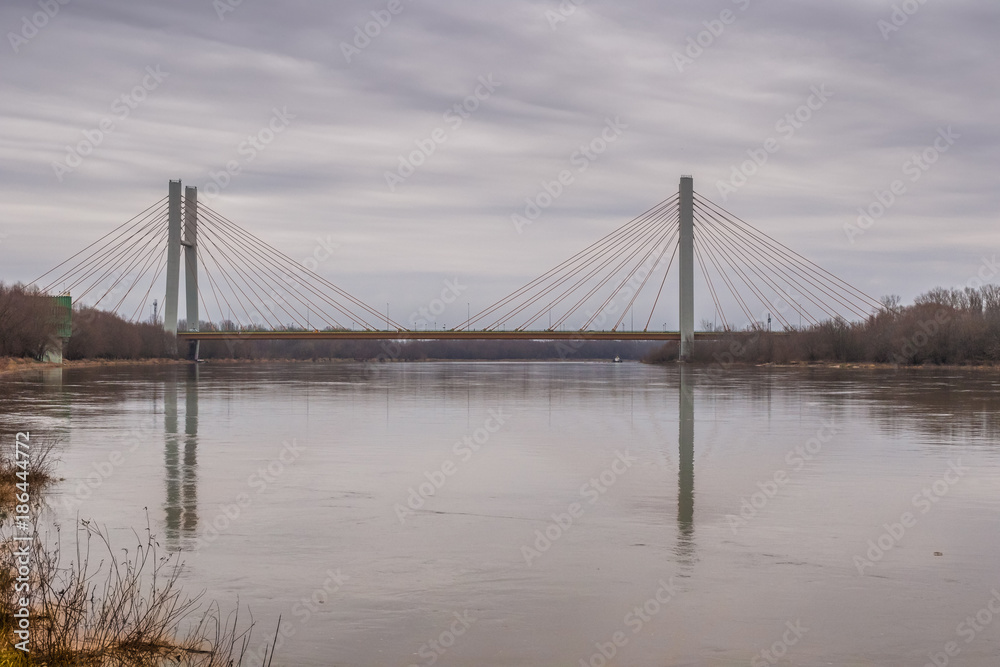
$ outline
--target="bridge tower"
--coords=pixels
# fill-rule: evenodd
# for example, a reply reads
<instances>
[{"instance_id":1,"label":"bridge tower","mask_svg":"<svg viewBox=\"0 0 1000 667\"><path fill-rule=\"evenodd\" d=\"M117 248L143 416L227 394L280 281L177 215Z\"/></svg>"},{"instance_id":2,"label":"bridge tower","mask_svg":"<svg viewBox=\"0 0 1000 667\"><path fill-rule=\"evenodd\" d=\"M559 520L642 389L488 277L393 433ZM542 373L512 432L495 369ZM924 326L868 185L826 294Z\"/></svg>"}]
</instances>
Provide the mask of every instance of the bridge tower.
<instances>
[{"instance_id":1,"label":"bridge tower","mask_svg":"<svg viewBox=\"0 0 1000 667\"><path fill-rule=\"evenodd\" d=\"M694 272L693 241L693 176L682 176L680 180L679 203L680 208L678 264L679 272L679 331L680 337L679 360L684 361L690 360L694 341L694 299L693 294Z\"/></svg>"},{"instance_id":2,"label":"bridge tower","mask_svg":"<svg viewBox=\"0 0 1000 667\"><path fill-rule=\"evenodd\" d=\"M184 248L185 269L186 317L188 331L199 331L197 235L198 219L197 187L186 187L182 198L182 182L178 180L169 182L168 221L168 235L166 289L164 328L167 332L176 334L178 329L178 309L181 247ZM199 341L192 341L189 356L197 358Z\"/></svg>"},{"instance_id":3,"label":"bridge tower","mask_svg":"<svg viewBox=\"0 0 1000 667\"><path fill-rule=\"evenodd\" d=\"M168 333L176 334L178 323L178 305L180 246L182 221L182 209L181 180L169 182L167 259L166 276L166 291L164 317L164 328Z\"/></svg>"}]
</instances>

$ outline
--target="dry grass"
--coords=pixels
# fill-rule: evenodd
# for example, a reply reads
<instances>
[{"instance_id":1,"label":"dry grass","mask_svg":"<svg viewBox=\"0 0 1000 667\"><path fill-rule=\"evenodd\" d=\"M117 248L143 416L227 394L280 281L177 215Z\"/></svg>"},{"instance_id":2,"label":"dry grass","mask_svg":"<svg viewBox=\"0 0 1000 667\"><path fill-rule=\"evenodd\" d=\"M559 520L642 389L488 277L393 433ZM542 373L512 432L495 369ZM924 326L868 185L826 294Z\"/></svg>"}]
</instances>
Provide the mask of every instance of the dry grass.
<instances>
[{"instance_id":1,"label":"dry grass","mask_svg":"<svg viewBox=\"0 0 1000 667\"><path fill-rule=\"evenodd\" d=\"M30 654L15 649L19 600L26 593L17 591L18 564L15 550L25 543L12 540L11 515L14 508L18 467L9 453L0 460L0 627L0 667L28 665L78 665L82 667L137 667L149 665L177 665L189 667L235 667L242 664L251 640L253 619L243 623L237 611L224 616L218 604L202 605L202 595L187 596L178 584L183 566L175 553L162 554L150 526L124 549L112 544L106 530L82 520L75 527L72 549L66 552L58 525L41 534L36 526L30 549ZM41 517L40 502L45 486L53 481L58 441L40 442L32 440L29 476L33 515Z\"/></svg>"},{"instance_id":2,"label":"dry grass","mask_svg":"<svg viewBox=\"0 0 1000 667\"><path fill-rule=\"evenodd\" d=\"M63 551L58 530L50 547L44 537L36 534L32 554L31 627L30 656L20 655L19 665L84 665L90 667L136 667L162 664L185 665L191 667L215 667L239 665L249 644L253 623L241 631L237 613L223 620L218 605L210 605L199 614L200 595L188 596L177 586L182 567L175 554L161 555L150 529L131 548L115 550L104 531L81 521L74 550L68 554ZM14 613L18 608L14 585L13 548L6 548L4 555L0 609L0 626L6 636L8 646L20 640L14 637ZM189 629L181 634L180 626L187 624Z\"/></svg>"},{"instance_id":3,"label":"dry grass","mask_svg":"<svg viewBox=\"0 0 1000 667\"><path fill-rule=\"evenodd\" d=\"M62 440L56 438L31 441L30 454L26 469L20 468L16 462L13 448L4 448L0 453L0 521L4 521L15 504L16 485L20 480L17 476L17 472L26 472L32 496L42 491L55 480L55 468L59 461L57 452Z\"/></svg>"}]
</instances>

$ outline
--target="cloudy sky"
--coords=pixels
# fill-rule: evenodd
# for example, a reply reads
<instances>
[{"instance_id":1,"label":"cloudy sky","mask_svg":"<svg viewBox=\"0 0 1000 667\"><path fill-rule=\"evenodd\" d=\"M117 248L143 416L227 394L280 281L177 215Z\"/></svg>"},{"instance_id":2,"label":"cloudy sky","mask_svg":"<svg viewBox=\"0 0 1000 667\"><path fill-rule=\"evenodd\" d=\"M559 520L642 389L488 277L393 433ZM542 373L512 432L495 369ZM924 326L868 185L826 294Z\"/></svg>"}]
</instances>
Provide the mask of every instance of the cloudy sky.
<instances>
[{"instance_id":1,"label":"cloudy sky","mask_svg":"<svg viewBox=\"0 0 1000 667\"><path fill-rule=\"evenodd\" d=\"M0 190L0 280L27 282L166 195L168 178L197 186L208 204L298 260L319 252L318 272L372 304L391 302L395 320L435 298L456 277L465 287L460 311L487 305L676 191L680 174L693 174L697 191L872 294L900 293L905 301L934 285L964 285L999 249L997 30L1000 6L985 0L702 1L508 0L496 2L385 0L273 3L256 0L4 0L0 6ZM518 230L511 219L566 169L573 181L532 223ZM859 208L881 213L859 223ZM411 158L423 145L434 152Z\"/></svg>"}]
</instances>

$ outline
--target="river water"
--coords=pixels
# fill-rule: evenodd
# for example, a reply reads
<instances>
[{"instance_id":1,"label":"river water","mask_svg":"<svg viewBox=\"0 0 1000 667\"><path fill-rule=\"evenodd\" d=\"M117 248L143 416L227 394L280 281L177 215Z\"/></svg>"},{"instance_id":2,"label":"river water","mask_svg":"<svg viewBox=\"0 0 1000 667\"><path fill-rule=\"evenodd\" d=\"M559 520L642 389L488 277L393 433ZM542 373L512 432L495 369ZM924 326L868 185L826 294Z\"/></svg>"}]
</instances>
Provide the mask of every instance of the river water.
<instances>
[{"instance_id":1,"label":"river water","mask_svg":"<svg viewBox=\"0 0 1000 667\"><path fill-rule=\"evenodd\" d=\"M14 429L61 437L60 481L49 495L52 517L71 527L77 515L106 526L114 541L127 545L150 521L162 547L182 552L184 589L219 601L223 608L250 607L256 620L255 645L270 637L280 614L283 634L275 665L925 665L996 665L1000 651L1000 378L990 371L720 368L562 362L540 363L289 364L108 367L9 376L0 382L5 441Z\"/></svg>"}]
</instances>

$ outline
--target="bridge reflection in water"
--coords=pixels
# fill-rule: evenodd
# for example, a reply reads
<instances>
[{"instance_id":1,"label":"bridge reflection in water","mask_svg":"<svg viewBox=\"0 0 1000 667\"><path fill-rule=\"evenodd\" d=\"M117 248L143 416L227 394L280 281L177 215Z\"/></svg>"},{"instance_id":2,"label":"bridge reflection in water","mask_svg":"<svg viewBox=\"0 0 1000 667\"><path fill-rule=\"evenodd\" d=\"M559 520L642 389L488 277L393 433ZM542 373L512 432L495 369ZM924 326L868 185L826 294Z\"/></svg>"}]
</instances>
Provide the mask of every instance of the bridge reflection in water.
<instances>
[{"instance_id":1,"label":"bridge reflection in water","mask_svg":"<svg viewBox=\"0 0 1000 667\"><path fill-rule=\"evenodd\" d=\"M182 538L195 537L198 525L197 488L198 404L198 376L200 369L195 363L186 369L187 373L183 382L184 396L184 434L179 434L178 395L178 380L172 376L166 381L164 403L166 494L164 509L166 518L166 538L171 547L179 547Z\"/></svg>"},{"instance_id":2,"label":"bridge reflection in water","mask_svg":"<svg viewBox=\"0 0 1000 667\"><path fill-rule=\"evenodd\" d=\"M201 368L198 364L191 364L185 370L183 379L179 382L177 376L171 374L165 383L164 406L165 462L165 500L164 504L166 536L170 548L182 548L184 541L196 538L199 529L197 476L198 460L199 393L198 385ZM679 364L678 403L678 439L677 554L679 565L690 566L695 563L694 506L694 381L695 371L684 364ZM180 431L179 397L182 391L184 429Z\"/></svg>"},{"instance_id":3,"label":"bridge reflection in water","mask_svg":"<svg viewBox=\"0 0 1000 667\"><path fill-rule=\"evenodd\" d=\"M695 557L694 526L694 399L693 394L694 372L684 364L680 364L679 394L678 437L679 460L677 517L678 539L677 553L681 565L692 565Z\"/></svg>"}]
</instances>

